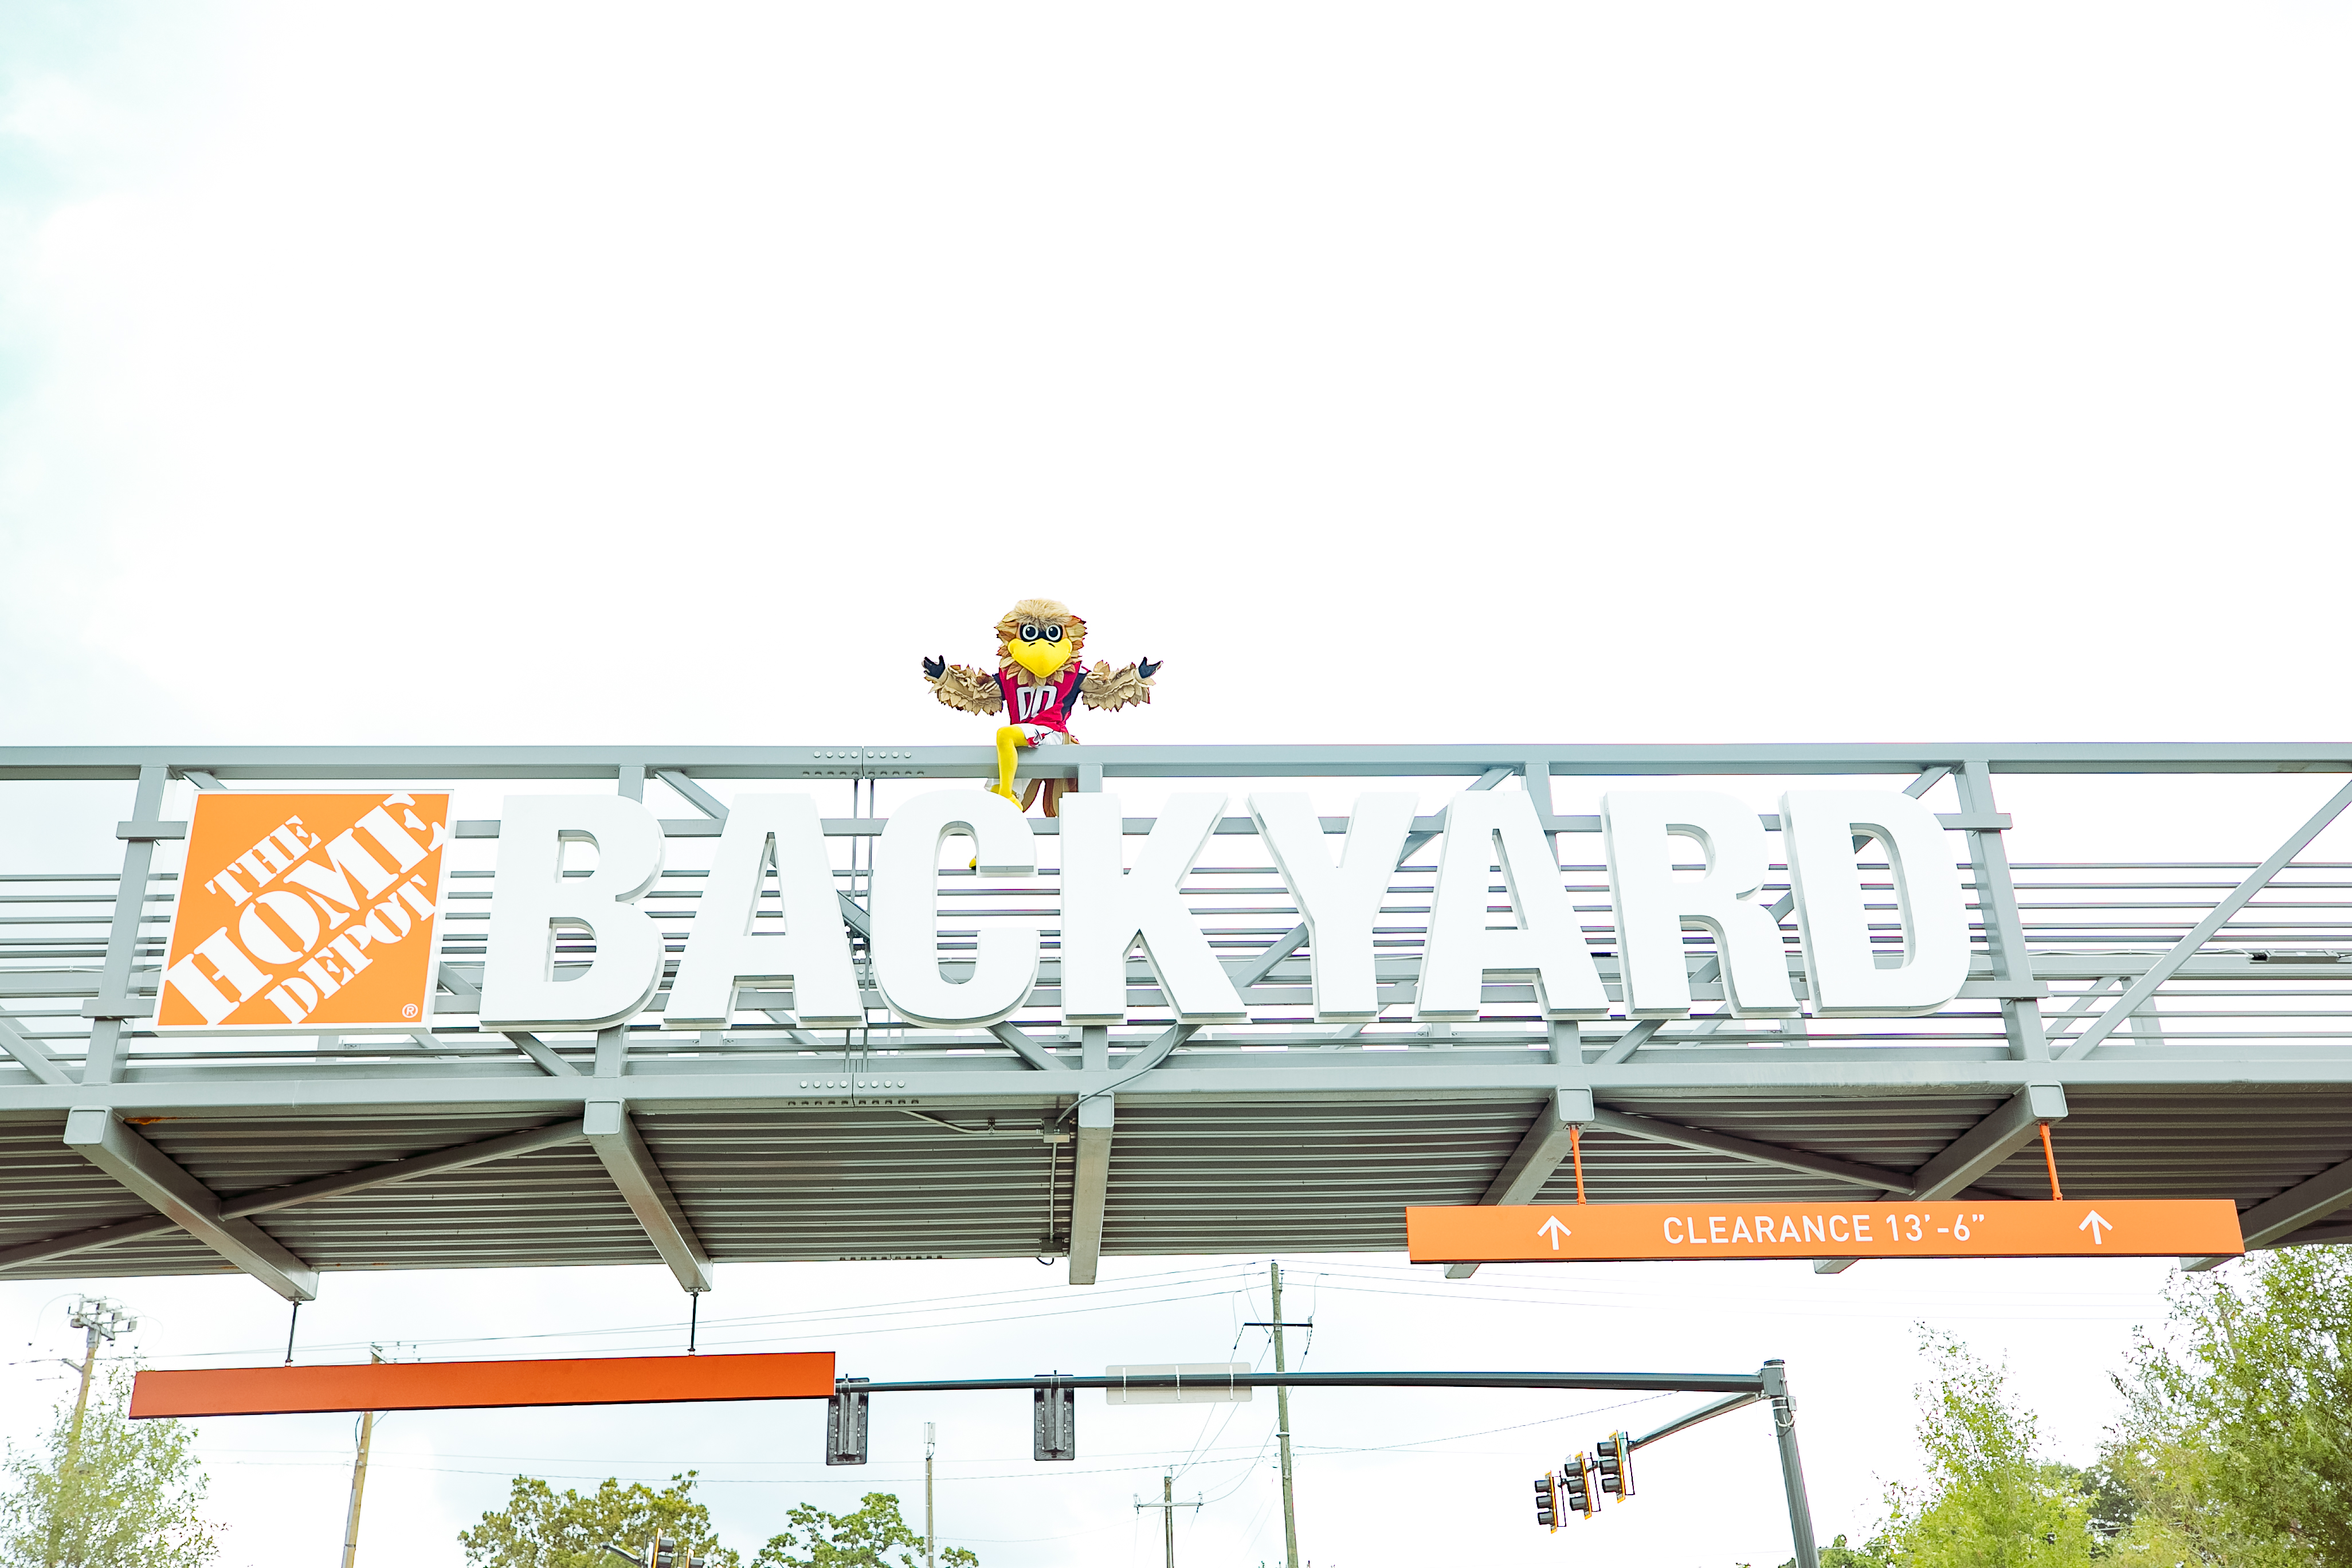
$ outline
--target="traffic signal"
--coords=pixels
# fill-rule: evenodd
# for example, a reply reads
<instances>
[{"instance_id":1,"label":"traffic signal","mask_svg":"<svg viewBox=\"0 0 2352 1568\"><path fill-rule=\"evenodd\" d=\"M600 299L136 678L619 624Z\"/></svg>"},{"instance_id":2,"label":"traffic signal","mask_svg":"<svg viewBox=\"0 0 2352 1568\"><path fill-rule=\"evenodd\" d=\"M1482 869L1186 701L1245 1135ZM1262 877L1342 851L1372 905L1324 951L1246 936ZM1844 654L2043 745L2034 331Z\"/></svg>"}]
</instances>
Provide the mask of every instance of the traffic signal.
<instances>
[{"instance_id":1,"label":"traffic signal","mask_svg":"<svg viewBox=\"0 0 2352 1568\"><path fill-rule=\"evenodd\" d=\"M1556 1531L1559 1527L1556 1501L1556 1485L1554 1477L1548 1473L1535 1480L1536 1510L1538 1522Z\"/></svg>"},{"instance_id":2,"label":"traffic signal","mask_svg":"<svg viewBox=\"0 0 2352 1568\"><path fill-rule=\"evenodd\" d=\"M1564 1493L1565 1511L1573 1511L1588 1519L1597 1514L1599 1508L1596 1491L1592 1484L1593 1473L1592 1461L1580 1452L1564 1461L1560 1479Z\"/></svg>"},{"instance_id":3,"label":"traffic signal","mask_svg":"<svg viewBox=\"0 0 2352 1568\"><path fill-rule=\"evenodd\" d=\"M867 1461L867 1405L869 1397L858 1385L871 1381L865 1378L841 1378L827 1403L825 1463L829 1466L865 1465Z\"/></svg>"},{"instance_id":4,"label":"traffic signal","mask_svg":"<svg viewBox=\"0 0 2352 1568\"><path fill-rule=\"evenodd\" d=\"M1075 1389L1055 1382L1033 1390L1033 1453L1037 1461L1076 1459L1075 1415ZM1059 1374L1039 1374L1049 1378Z\"/></svg>"},{"instance_id":5,"label":"traffic signal","mask_svg":"<svg viewBox=\"0 0 2352 1568\"><path fill-rule=\"evenodd\" d=\"M1622 1430L1611 1434L1597 1445L1597 1467L1601 1490L1622 1500L1635 1494L1630 1468L1630 1458L1633 1447L1630 1434Z\"/></svg>"},{"instance_id":6,"label":"traffic signal","mask_svg":"<svg viewBox=\"0 0 2352 1568\"><path fill-rule=\"evenodd\" d=\"M677 1542L657 1540L651 1568L708 1568L708 1559L701 1555L684 1552Z\"/></svg>"}]
</instances>

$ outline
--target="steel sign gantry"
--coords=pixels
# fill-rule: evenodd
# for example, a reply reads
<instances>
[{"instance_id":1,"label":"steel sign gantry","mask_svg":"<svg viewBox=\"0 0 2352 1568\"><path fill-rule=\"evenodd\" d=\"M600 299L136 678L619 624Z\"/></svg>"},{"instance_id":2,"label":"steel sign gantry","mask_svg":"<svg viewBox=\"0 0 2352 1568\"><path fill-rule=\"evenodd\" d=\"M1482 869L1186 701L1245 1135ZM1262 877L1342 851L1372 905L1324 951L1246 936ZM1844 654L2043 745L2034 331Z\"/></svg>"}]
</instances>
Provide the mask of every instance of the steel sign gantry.
<instances>
[{"instance_id":1,"label":"steel sign gantry","mask_svg":"<svg viewBox=\"0 0 2352 1568\"><path fill-rule=\"evenodd\" d=\"M298 1300L339 1268L663 1260L693 1290L727 1259L1067 1254L1080 1283L1100 1255L1401 1248L1406 1205L1560 1201L1572 1129L1598 1201L2041 1196L2039 1130L2056 1124L2070 1197L2235 1199L2250 1247L2335 1237L2352 1184L2352 879L2310 849L2352 797L2338 790L2286 842L2247 843L2233 862L2011 862L1995 782L2007 773L2196 776L2352 772L2352 746L1087 747L1038 767L1139 800L1175 781L1226 781L1236 795L1313 779L1367 789L1524 792L1558 847L1563 883L1612 999L1622 999L1617 937L1594 816L1555 810L1555 795L1601 777L1743 793L1741 780L1843 778L1911 794L1936 811L1970 887L1971 962L1958 997L1931 1017L1732 1016L1711 939L1691 933L1692 1016L1547 1023L1526 984L1489 984L1475 1022L1414 1022L1439 815L1415 819L1374 933L1379 1017L1343 1025L1314 1021L1307 929L1247 816L1224 817L1181 894L1247 1006L1244 1020L1201 1026L1174 1018L1148 958L1130 959L1125 1017L1069 1026L1060 1017L1052 822L1034 819L1049 864L1029 879L943 874L945 960L982 928L1029 922L1048 931L1035 990L1012 1016L987 1028L918 1028L887 1010L869 967L876 786L898 799L990 777L992 752L961 748L398 748L0 750L0 810L35 781L128 784L120 873L0 872L1 1269L15 1277L243 1270ZM736 788L839 795L849 814L822 819L867 1022L852 1029L803 1027L783 992L745 988L722 1029L662 1031L667 982L637 1016L596 1032L483 1031L478 1011L496 818L458 820L429 1025L396 1035L158 1037L154 997L190 791L436 784L493 813L501 795L595 780L657 807L672 859L645 897L677 958ZM1800 987L1807 979L1785 880L1765 887Z\"/></svg>"}]
</instances>

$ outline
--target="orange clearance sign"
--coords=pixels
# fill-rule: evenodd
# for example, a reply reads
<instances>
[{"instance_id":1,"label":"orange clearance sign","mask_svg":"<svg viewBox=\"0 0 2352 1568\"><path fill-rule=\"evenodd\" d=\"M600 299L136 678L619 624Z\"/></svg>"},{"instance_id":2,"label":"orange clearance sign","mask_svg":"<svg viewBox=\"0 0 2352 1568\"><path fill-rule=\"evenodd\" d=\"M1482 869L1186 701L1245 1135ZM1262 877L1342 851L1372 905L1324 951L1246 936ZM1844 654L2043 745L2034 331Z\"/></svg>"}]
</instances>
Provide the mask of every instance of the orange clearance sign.
<instances>
[{"instance_id":1,"label":"orange clearance sign","mask_svg":"<svg viewBox=\"0 0 2352 1568\"><path fill-rule=\"evenodd\" d=\"M2209 1256L2242 1254L2244 1247L2236 1206L2227 1200L1977 1201L1731 1205L1625 1205L1408 1207L1406 1216L1410 1258L1416 1263L1653 1260L1697 1258L1978 1258L2046 1256Z\"/></svg>"},{"instance_id":2,"label":"orange clearance sign","mask_svg":"<svg viewBox=\"0 0 2352 1568\"><path fill-rule=\"evenodd\" d=\"M451 795L405 793L262 794L206 791L196 796L158 1002L159 1030L407 1030L428 1024Z\"/></svg>"}]
</instances>

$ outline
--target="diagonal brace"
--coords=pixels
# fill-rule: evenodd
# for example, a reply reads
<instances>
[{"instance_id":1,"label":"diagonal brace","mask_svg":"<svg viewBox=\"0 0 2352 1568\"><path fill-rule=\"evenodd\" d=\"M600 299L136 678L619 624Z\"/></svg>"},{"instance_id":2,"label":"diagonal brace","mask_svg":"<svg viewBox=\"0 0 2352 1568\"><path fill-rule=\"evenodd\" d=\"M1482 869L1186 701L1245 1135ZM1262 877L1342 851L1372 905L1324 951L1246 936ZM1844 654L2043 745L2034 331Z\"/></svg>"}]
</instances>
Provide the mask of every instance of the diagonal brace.
<instances>
[{"instance_id":1,"label":"diagonal brace","mask_svg":"<svg viewBox=\"0 0 2352 1568\"><path fill-rule=\"evenodd\" d=\"M219 1218L233 1220L519 1155L569 1142L581 1136L582 1121L573 1120L237 1196L220 1204ZM0 1250L0 1270L23 1263L44 1261L174 1229L175 1221L159 1214L39 1239Z\"/></svg>"},{"instance_id":2,"label":"diagonal brace","mask_svg":"<svg viewBox=\"0 0 2352 1568\"><path fill-rule=\"evenodd\" d=\"M1750 1162L1905 1195L1912 1192L1912 1179L1897 1172L1650 1118L1597 1110L1591 1125L1612 1132L1723 1154Z\"/></svg>"},{"instance_id":3,"label":"diagonal brace","mask_svg":"<svg viewBox=\"0 0 2352 1568\"><path fill-rule=\"evenodd\" d=\"M2325 1218L2352 1205L2352 1162L2347 1162L2324 1172L2245 1213L2241 1220L2244 1244L2249 1250L2274 1245L2303 1227ZM2229 1258L2225 1257L2182 1258L2180 1267L2185 1271L2206 1271Z\"/></svg>"},{"instance_id":4,"label":"diagonal brace","mask_svg":"<svg viewBox=\"0 0 2352 1568\"><path fill-rule=\"evenodd\" d=\"M2137 1012L2149 997L2299 854L2352 803L2352 784L2347 784L2283 845L2218 904L2211 912L2159 959L2076 1039L2066 1054L2071 1060L2087 1055L2120 1024Z\"/></svg>"},{"instance_id":5,"label":"diagonal brace","mask_svg":"<svg viewBox=\"0 0 2352 1568\"><path fill-rule=\"evenodd\" d=\"M2065 1119L2068 1110L2063 1088L2054 1084L2029 1085L1925 1164L1910 1179L1908 1196L1915 1202L1942 1201L1958 1195L2034 1139L2042 1124ZM1816 1273L1839 1273L1857 1259L1846 1258L1816 1259Z\"/></svg>"},{"instance_id":6,"label":"diagonal brace","mask_svg":"<svg viewBox=\"0 0 2352 1568\"><path fill-rule=\"evenodd\" d=\"M1596 1112L1590 1089L1558 1089L1479 1201L1482 1205L1508 1205L1531 1202L1574 1147L1575 1129L1591 1122ZM1475 1262L1448 1265L1444 1276L1449 1279L1469 1279L1480 1266Z\"/></svg>"},{"instance_id":7,"label":"diagonal brace","mask_svg":"<svg viewBox=\"0 0 2352 1568\"><path fill-rule=\"evenodd\" d=\"M1034 1037L1010 1022L1001 1022L991 1026L990 1032L1001 1042L1012 1049L1033 1068L1046 1070L1075 1069L1076 1064L1056 1058Z\"/></svg>"},{"instance_id":8,"label":"diagonal brace","mask_svg":"<svg viewBox=\"0 0 2352 1568\"><path fill-rule=\"evenodd\" d=\"M83 1107L69 1110L63 1142L196 1238L289 1300L310 1301L317 1296L318 1273L248 1220L224 1216L222 1201L104 1107Z\"/></svg>"},{"instance_id":9,"label":"diagonal brace","mask_svg":"<svg viewBox=\"0 0 2352 1568\"><path fill-rule=\"evenodd\" d=\"M44 1043L22 1028L4 1013L0 1013L0 1049L26 1069L37 1081L57 1087L68 1086L71 1081L58 1067Z\"/></svg>"}]
</instances>

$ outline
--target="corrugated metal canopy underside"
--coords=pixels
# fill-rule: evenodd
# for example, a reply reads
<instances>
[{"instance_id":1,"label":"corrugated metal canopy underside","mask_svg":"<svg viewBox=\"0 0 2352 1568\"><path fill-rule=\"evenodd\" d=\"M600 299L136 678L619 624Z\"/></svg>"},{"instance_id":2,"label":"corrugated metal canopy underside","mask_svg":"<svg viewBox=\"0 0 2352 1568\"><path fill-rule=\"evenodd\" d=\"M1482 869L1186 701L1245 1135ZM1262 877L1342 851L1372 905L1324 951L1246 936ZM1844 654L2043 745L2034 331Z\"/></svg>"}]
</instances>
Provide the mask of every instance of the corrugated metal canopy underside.
<instances>
[{"instance_id":1,"label":"corrugated metal canopy underside","mask_svg":"<svg viewBox=\"0 0 2352 1568\"><path fill-rule=\"evenodd\" d=\"M881 1106L635 1112L645 1140L696 1232L716 1261L1025 1256L1064 1251L1070 1228L1073 1147L1039 1135L1062 1107L1041 1100L1034 1113L959 1116L964 1132ZM1536 1103L1333 1100L1290 1102L1193 1100L1118 1107L1102 1248L1118 1255L1402 1249L1406 1205L1477 1203L1538 1114ZM655 1263L660 1261L600 1162L582 1142L262 1214L254 1222L313 1268L329 1270ZM2083 1199L2227 1196L2251 1207L2352 1156L2352 1090L2200 1088L2191 1090L2074 1091L2055 1137L2067 1195ZM138 1131L226 1199L531 1128L547 1117L404 1113L142 1120ZM1609 1108L1898 1172L1915 1171L1999 1107L1993 1096L1762 1099L1613 1098ZM1583 1140L1587 1191L1595 1202L1876 1200L1869 1188L1595 1128ZM0 1122L0 1248L152 1215L150 1209L63 1144L63 1116L26 1112ZM230 1266L194 1238L173 1231L12 1268L0 1278L68 1278L223 1272ZM2009 1159L1973 1189L1990 1197L2042 1198L2048 1189L2038 1142ZM1540 1201L1574 1202L1573 1173L1563 1163ZM2324 1221L2297 1240L2332 1237Z\"/></svg>"}]
</instances>

